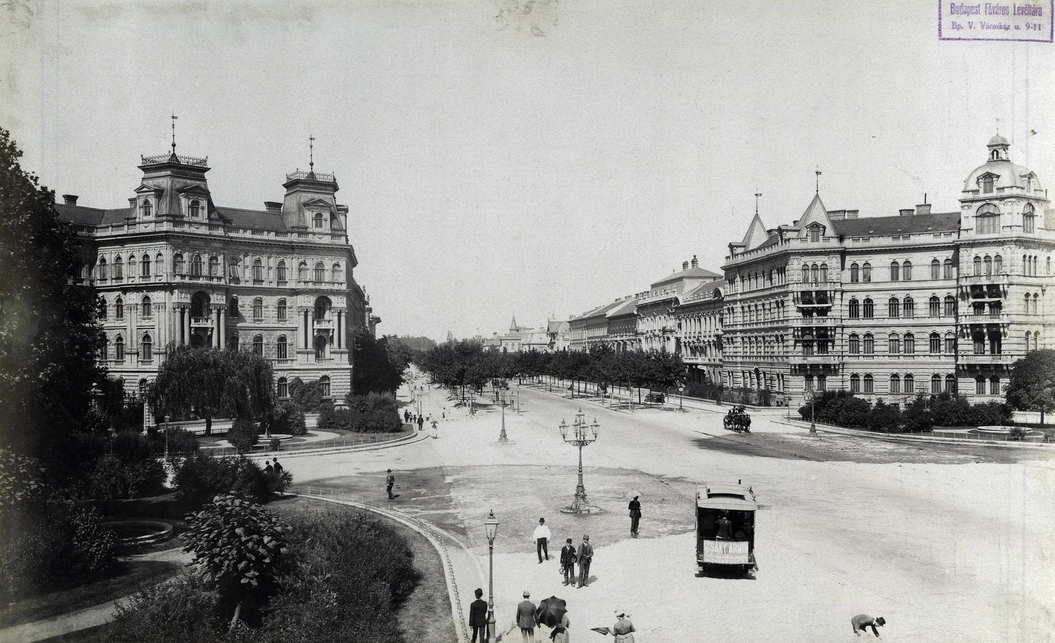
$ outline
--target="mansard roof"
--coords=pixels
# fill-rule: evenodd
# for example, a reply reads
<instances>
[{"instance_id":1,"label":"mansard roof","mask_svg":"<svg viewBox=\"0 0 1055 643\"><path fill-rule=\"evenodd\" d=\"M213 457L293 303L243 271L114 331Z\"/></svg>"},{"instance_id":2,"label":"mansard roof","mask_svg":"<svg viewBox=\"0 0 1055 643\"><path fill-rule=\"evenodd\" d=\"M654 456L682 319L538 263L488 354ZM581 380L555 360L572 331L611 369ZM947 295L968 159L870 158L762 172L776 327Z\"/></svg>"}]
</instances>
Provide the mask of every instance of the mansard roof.
<instances>
[{"instance_id":1,"label":"mansard roof","mask_svg":"<svg viewBox=\"0 0 1055 643\"><path fill-rule=\"evenodd\" d=\"M723 276L718 274L696 266L697 267L691 267L685 270L679 271L665 277L651 284L650 288L654 289L686 279L702 279L711 280L720 278Z\"/></svg>"},{"instance_id":2,"label":"mansard roof","mask_svg":"<svg viewBox=\"0 0 1055 643\"><path fill-rule=\"evenodd\" d=\"M281 212L264 211L217 206L216 209L218 213L229 221L232 226L242 228L277 231L286 231L287 228L283 220Z\"/></svg>"},{"instance_id":3,"label":"mansard roof","mask_svg":"<svg viewBox=\"0 0 1055 643\"><path fill-rule=\"evenodd\" d=\"M959 227L960 215L959 211L949 213L939 213L837 220L832 221L835 233L844 237L888 236L893 235L916 234L957 231Z\"/></svg>"},{"instance_id":4,"label":"mansard roof","mask_svg":"<svg viewBox=\"0 0 1055 643\"><path fill-rule=\"evenodd\" d=\"M81 206L74 206L63 204L55 204L56 209L62 219L75 225L102 226L124 224L126 218L132 216L132 208L104 209Z\"/></svg>"}]
</instances>

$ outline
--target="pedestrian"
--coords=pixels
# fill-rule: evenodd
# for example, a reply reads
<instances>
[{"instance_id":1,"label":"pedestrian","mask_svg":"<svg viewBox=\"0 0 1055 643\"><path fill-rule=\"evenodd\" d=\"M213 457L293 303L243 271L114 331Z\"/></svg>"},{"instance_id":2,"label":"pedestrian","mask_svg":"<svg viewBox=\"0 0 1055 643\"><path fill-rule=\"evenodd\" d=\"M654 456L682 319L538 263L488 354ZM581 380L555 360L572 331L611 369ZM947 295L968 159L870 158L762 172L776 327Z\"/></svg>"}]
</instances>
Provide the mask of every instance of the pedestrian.
<instances>
[{"instance_id":1,"label":"pedestrian","mask_svg":"<svg viewBox=\"0 0 1055 643\"><path fill-rule=\"evenodd\" d=\"M717 520L717 527L718 529L716 537L719 540L729 540L733 538L732 527L732 523L728 515L728 511L722 511Z\"/></svg>"},{"instance_id":2,"label":"pedestrian","mask_svg":"<svg viewBox=\"0 0 1055 643\"><path fill-rule=\"evenodd\" d=\"M276 457L273 462L273 469L276 474L280 476L284 472L284 468L279 462Z\"/></svg>"},{"instance_id":3,"label":"pedestrian","mask_svg":"<svg viewBox=\"0 0 1055 643\"><path fill-rule=\"evenodd\" d=\"M518 605L517 614L517 624L521 631L524 643L534 643L534 629L537 624L536 617L536 606L529 600L530 594L529 590L524 590L523 594L524 600Z\"/></svg>"},{"instance_id":4,"label":"pedestrian","mask_svg":"<svg viewBox=\"0 0 1055 643\"><path fill-rule=\"evenodd\" d=\"M566 586L575 582L575 566L577 554L571 538L566 538L566 545L561 549L560 558L561 569L564 579L562 584Z\"/></svg>"},{"instance_id":5,"label":"pedestrian","mask_svg":"<svg viewBox=\"0 0 1055 643\"><path fill-rule=\"evenodd\" d=\"M273 472L274 471L269 459L266 461L266 465L264 468L264 474L270 476Z\"/></svg>"},{"instance_id":6,"label":"pedestrian","mask_svg":"<svg viewBox=\"0 0 1055 643\"><path fill-rule=\"evenodd\" d=\"M875 637L880 637L876 626L884 626L886 621L882 616L875 618L865 614L858 614L851 619L853 631L859 638L862 631L866 631L866 628L871 627Z\"/></svg>"},{"instance_id":7,"label":"pedestrian","mask_svg":"<svg viewBox=\"0 0 1055 643\"><path fill-rule=\"evenodd\" d=\"M469 624L472 629L472 636L471 643L486 643L487 633L487 618L486 614L487 610L487 602L482 600L483 591L480 587L475 590L476 600L470 604Z\"/></svg>"},{"instance_id":8,"label":"pedestrian","mask_svg":"<svg viewBox=\"0 0 1055 643\"><path fill-rule=\"evenodd\" d=\"M613 634L615 643L634 643L635 639L633 634L636 630L624 610L616 609L615 613L617 620L611 629L611 633Z\"/></svg>"},{"instance_id":9,"label":"pedestrian","mask_svg":"<svg viewBox=\"0 0 1055 643\"><path fill-rule=\"evenodd\" d=\"M639 495L635 495L628 505L629 515L631 519L631 535L636 537L638 534L638 528L641 515L641 505L638 499Z\"/></svg>"},{"instance_id":10,"label":"pedestrian","mask_svg":"<svg viewBox=\"0 0 1055 643\"><path fill-rule=\"evenodd\" d=\"M579 574L578 589L588 585L590 567L594 551L592 546L589 541L589 535L584 535L583 540L579 547L577 555L577 560L579 567Z\"/></svg>"},{"instance_id":11,"label":"pedestrian","mask_svg":"<svg viewBox=\"0 0 1055 643\"><path fill-rule=\"evenodd\" d=\"M417 422L419 431L421 431L423 427L424 421L423 417L419 415L417 419Z\"/></svg>"},{"instance_id":12,"label":"pedestrian","mask_svg":"<svg viewBox=\"0 0 1055 643\"><path fill-rule=\"evenodd\" d=\"M545 519L540 517L538 526L534 530L533 536L536 542L539 565L544 562L543 555L545 555L545 560L549 560L548 549L548 541L551 537L551 533L549 529L545 524Z\"/></svg>"},{"instance_id":13,"label":"pedestrian","mask_svg":"<svg viewBox=\"0 0 1055 643\"><path fill-rule=\"evenodd\" d=\"M394 498L392 491L394 486L395 479L392 470L388 468L386 479L386 487L389 500Z\"/></svg>"}]
</instances>

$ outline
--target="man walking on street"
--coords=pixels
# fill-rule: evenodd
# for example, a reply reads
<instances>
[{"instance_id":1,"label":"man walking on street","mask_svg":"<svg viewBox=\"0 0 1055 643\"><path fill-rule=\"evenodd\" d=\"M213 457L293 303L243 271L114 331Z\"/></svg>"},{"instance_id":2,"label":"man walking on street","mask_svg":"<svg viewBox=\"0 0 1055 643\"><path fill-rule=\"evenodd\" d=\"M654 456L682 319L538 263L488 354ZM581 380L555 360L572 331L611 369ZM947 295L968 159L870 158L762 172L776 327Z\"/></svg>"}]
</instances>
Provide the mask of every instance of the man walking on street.
<instances>
[{"instance_id":1,"label":"man walking on street","mask_svg":"<svg viewBox=\"0 0 1055 643\"><path fill-rule=\"evenodd\" d=\"M469 617L469 624L472 629L472 636L471 643L487 643L487 620L486 616L487 608L487 603L481 599L483 593L481 588L477 588L475 591L476 600L471 603Z\"/></svg>"},{"instance_id":2,"label":"man walking on street","mask_svg":"<svg viewBox=\"0 0 1055 643\"><path fill-rule=\"evenodd\" d=\"M575 583L575 566L577 554L571 538L567 538L566 544L562 549L560 555L560 562L564 578L563 583L566 586Z\"/></svg>"},{"instance_id":3,"label":"man walking on street","mask_svg":"<svg viewBox=\"0 0 1055 643\"><path fill-rule=\"evenodd\" d=\"M392 491L394 486L395 479L391 469L388 469L386 479L386 487L389 500L394 498Z\"/></svg>"},{"instance_id":4,"label":"man walking on street","mask_svg":"<svg viewBox=\"0 0 1055 643\"><path fill-rule=\"evenodd\" d=\"M529 600L530 594L529 590L524 590L523 594L524 600L518 605L517 614L517 623L521 631L524 643L534 643L534 629L537 624L536 617L536 606Z\"/></svg>"},{"instance_id":5,"label":"man walking on street","mask_svg":"<svg viewBox=\"0 0 1055 643\"><path fill-rule=\"evenodd\" d=\"M545 560L549 560L548 551L548 539L552 536L549 528L545 526L545 519L540 517L538 526L534 530L533 536L536 542L539 565L544 562L543 555L545 555Z\"/></svg>"},{"instance_id":6,"label":"man walking on street","mask_svg":"<svg viewBox=\"0 0 1055 643\"><path fill-rule=\"evenodd\" d=\"M640 497L635 495L628 505L629 515L631 518L631 535L636 537L638 534L638 528L641 515L641 505L638 499Z\"/></svg>"},{"instance_id":7,"label":"man walking on street","mask_svg":"<svg viewBox=\"0 0 1055 643\"><path fill-rule=\"evenodd\" d=\"M579 567L579 582L578 587L580 588L588 585L589 576L593 553L592 545L590 544L588 535L583 535L583 541L579 547L577 556Z\"/></svg>"}]
</instances>

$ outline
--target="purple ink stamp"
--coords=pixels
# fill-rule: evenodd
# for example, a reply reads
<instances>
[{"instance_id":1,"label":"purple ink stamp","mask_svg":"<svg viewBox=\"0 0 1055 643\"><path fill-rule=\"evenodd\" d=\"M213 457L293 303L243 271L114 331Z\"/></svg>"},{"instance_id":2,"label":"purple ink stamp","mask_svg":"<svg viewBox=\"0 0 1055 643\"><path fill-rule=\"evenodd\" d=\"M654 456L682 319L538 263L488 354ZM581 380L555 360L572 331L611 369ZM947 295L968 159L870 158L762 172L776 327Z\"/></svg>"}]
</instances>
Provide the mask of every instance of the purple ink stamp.
<instances>
[{"instance_id":1,"label":"purple ink stamp","mask_svg":"<svg viewBox=\"0 0 1055 643\"><path fill-rule=\"evenodd\" d=\"M1003 41L1053 43L1053 12L1055 0L973 1L939 0L939 40Z\"/></svg>"}]
</instances>

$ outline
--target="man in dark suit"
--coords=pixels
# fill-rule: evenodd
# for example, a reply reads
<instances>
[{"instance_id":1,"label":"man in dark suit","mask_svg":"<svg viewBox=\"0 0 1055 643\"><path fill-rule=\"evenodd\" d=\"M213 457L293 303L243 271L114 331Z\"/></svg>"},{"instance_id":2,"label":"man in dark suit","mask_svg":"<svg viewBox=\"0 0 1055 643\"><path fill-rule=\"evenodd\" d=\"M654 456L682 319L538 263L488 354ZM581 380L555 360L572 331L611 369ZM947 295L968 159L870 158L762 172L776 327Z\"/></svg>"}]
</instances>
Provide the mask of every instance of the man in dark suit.
<instances>
[{"instance_id":1,"label":"man in dark suit","mask_svg":"<svg viewBox=\"0 0 1055 643\"><path fill-rule=\"evenodd\" d=\"M563 584L564 586L575 583L575 565L577 558L577 554L571 538L566 538L566 544L562 549L560 555L560 563L564 577Z\"/></svg>"},{"instance_id":2,"label":"man in dark suit","mask_svg":"<svg viewBox=\"0 0 1055 643\"><path fill-rule=\"evenodd\" d=\"M578 588L588 585L590 566L592 562L592 558L594 551L589 539L589 535L584 535L583 540L579 547L577 556L579 567L579 575Z\"/></svg>"},{"instance_id":3,"label":"man in dark suit","mask_svg":"<svg viewBox=\"0 0 1055 643\"><path fill-rule=\"evenodd\" d=\"M476 600L470 604L469 620L469 624L472 629L472 638L471 643L486 643L487 635L487 602L482 600L482 589L478 587L475 591Z\"/></svg>"},{"instance_id":4,"label":"man in dark suit","mask_svg":"<svg viewBox=\"0 0 1055 643\"><path fill-rule=\"evenodd\" d=\"M523 593L524 600L518 605L517 614L517 622L522 634L523 643L534 643L535 640L534 629L537 624L536 615L536 605L529 600L530 592L526 589Z\"/></svg>"}]
</instances>

